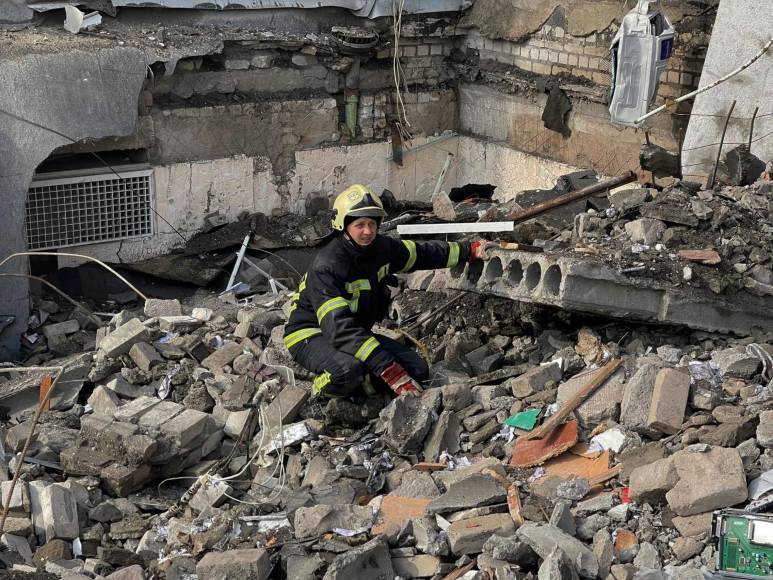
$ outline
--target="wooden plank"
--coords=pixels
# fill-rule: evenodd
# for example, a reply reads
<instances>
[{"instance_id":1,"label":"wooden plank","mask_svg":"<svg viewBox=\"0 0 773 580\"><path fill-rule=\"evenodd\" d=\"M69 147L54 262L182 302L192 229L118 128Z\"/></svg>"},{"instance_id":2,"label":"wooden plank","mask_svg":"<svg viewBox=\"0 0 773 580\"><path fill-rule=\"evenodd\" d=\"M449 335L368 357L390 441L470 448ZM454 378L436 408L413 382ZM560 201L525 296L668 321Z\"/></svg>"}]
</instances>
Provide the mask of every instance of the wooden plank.
<instances>
[{"instance_id":1,"label":"wooden plank","mask_svg":"<svg viewBox=\"0 0 773 580\"><path fill-rule=\"evenodd\" d=\"M566 417L568 416L578 407L596 390L606 382L617 370L622 364L622 359L617 358L612 360L603 367L601 372L594 376L592 380L563 405L556 413L547 419L541 426L522 436L528 439L536 439L543 438L550 434L554 429L561 425Z\"/></svg>"}]
</instances>

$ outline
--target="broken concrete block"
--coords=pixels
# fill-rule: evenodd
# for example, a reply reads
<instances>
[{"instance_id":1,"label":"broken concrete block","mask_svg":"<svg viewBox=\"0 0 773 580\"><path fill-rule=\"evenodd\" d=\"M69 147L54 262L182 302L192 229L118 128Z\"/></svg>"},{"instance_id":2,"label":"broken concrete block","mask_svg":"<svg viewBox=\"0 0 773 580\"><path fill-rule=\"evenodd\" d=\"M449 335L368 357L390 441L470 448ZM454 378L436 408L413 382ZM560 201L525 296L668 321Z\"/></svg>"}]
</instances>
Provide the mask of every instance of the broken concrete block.
<instances>
[{"instance_id":1,"label":"broken concrete block","mask_svg":"<svg viewBox=\"0 0 773 580\"><path fill-rule=\"evenodd\" d=\"M581 541L552 526L530 522L527 522L518 529L516 537L527 544L543 559L547 558L553 551L557 547L567 554L581 577L593 579L598 575L599 568L598 561L594 553Z\"/></svg>"},{"instance_id":2,"label":"broken concrete block","mask_svg":"<svg viewBox=\"0 0 773 580\"><path fill-rule=\"evenodd\" d=\"M486 475L474 475L449 487L447 492L434 499L427 507L427 515L440 514L505 502L507 497L507 491L500 482Z\"/></svg>"},{"instance_id":3,"label":"broken concrete block","mask_svg":"<svg viewBox=\"0 0 773 580\"><path fill-rule=\"evenodd\" d=\"M139 425L146 428L160 429L168 422L185 410L183 406L172 401L162 400L150 408L139 417Z\"/></svg>"},{"instance_id":4,"label":"broken concrete block","mask_svg":"<svg viewBox=\"0 0 773 580\"><path fill-rule=\"evenodd\" d=\"M40 504L38 513L33 513L33 520L40 521L47 541L59 538L71 540L77 538L79 534L79 526L77 504L73 492L58 484L52 484L43 488L39 494Z\"/></svg>"},{"instance_id":5,"label":"broken concrete block","mask_svg":"<svg viewBox=\"0 0 773 580\"><path fill-rule=\"evenodd\" d=\"M158 318L160 331L178 333L184 334L191 333L202 325L202 321L191 316L182 315L178 316L164 316Z\"/></svg>"},{"instance_id":6,"label":"broken concrete block","mask_svg":"<svg viewBox=\"0 0 773 580\"><path fill-rule=\"evenodd\" d=\"M773 411L763 411L759 417L759 424L756 433L757 443L762 447L768 449L773 448Z\"/></svg>"},{"instance_id":7,"label":"broken concrete block","mask_svg":"<svg viewBox=\"0 0 773 580\"><path fill-rule=\"evenodd\" d=\"M442 397L442 405L444 409L454 411L459 411L469 406L472 402L472 395L471 391L467 385L458 383L451 383L441 387Z\"/></svg>"},{"instance_id":8,"label":"broken concrete block","mask_svg":"<svg viewBox=\"0 0 773 580\"><path fill-rule=\"evenodd\" d=\"M687 537L700 538L707 537L711 530L712 524L712 512L708 512L689 516L676 516L671 520L680 535Z\"/></svg>"},{"instance_id":9,"label":"broken concrete block","mask_svg":"<svg viewBox=\"0 0 773 580\"><path fill-rule=\"evenodd\" d=\"M629 486L631 500L643 503L662 503L665 499L665 495L677 484L678 478L675 466L670 457L634 469L630 476Z\"/></svg>"},{"instance_id":10,"label":"broken concrete block","mask_svg":"<svg viewBox=\"0 0 773 580\"><path fill-rule=\"evenodd\" d=\"M538 571L538 580L578 580L579 577L575 568L574 564L567 555L560 548L556 547L543 561Z\"/></svg>"},{"instance_id":11,"label":"broken concrete block","mask_svg":"<svg viewBox=\"0 0 773 580\"><path fill-rule=\"evenodd\" d=\"M12 481L4 481L0 486L0 505L3 509L8 508L9 515L17 517L24 517L31 512L31 507L27 481L18 481L15 486L9 502L8 497L11 490ZM8 500L8 505L5 504Z\"/></svg>"},{"instance_id":12,"label":"broken concrete block","mask_svg":"<svg viewBox=\"0 0 773 580\"><path fill-rule=\"evenodd\" d=\"M303 405L309 399L309 393L304 389L290 385L286 385L269 405L266 410L267 428L271 431L280 425L286 425L292 422L296 418L298 413Z\"/></svg>"},{"instance_id":13,"label":"broken concrete block","mask_svg":"<svg viewBox=\"0 0 773 580\"><path fill-rule=\"evenodd\" d=\"M156 405L160 403L160 399L148 396L141 396L128 403L122 405L120 409L114 414L114 418L118 421L123 421L127 422L134 421L139 421L140 417L146 413Z\"/></svg>"},{"instance_id":14,"label":"broken concrete block","mask_svg":"<svg viewBox=\"0 0 773 580\"><path fill-rule=\"evenodd\" d=\"M748 379L754 376L761 365L761 361L756 357L747 353L742 349L729 348L731 349L719 350L712 352L712 359L719 367L719 369L723 376L730 376L744 379Z\"/></svg>"},{"instance_id":15,"label":"broken concrete block","mask_svg":"<svg viewBox=\"0 0 773 580\"><path fill-rule=\"evenodd\" d=\"M671 457L680 481L665 495L669 505L678 516L688 516L735 505L747 499L747 486L742 460L737 450L729 448L712 448L704 453L697 453L686 450L679 451Z\"/></svg>"},{"instance_id":16,"label":"broken concrete block","mask_svg":"<svg viewBox=\"0 0 773 580\"><path fill-rule=\"evenodd\" d=\"M208 414L191 409L187 409L166 423L161 428L162 432L172 437L173 441L180 447L186 447L204 432L210 419Z\"/></svg>"},{"instance_id":17,"label":"broken concrete block","mask_svg":"<svg viewBox=\"0 0 773 580\"><path fill-rule=\"evenodd\" d=\"M655 382L650 410L646 427L667 434L673 434L679 431L684 420L684 415L690 391L690 377L688 373L676 369L666 368L658 372Z\"/></svg>"},{"instance_id":18,"label":"broken concrete block","mask_svg":"<svg viewBox=\"0 0 773 580\"><path fill-rule=\"evenodd\" d=\"M461 426L457 414L449 410L444 410L440 415L433 427L427 440L424 447L424 460L428 462L437 462L442 453L446 452L452 455L456 454L459 450L459 445L461 430Z\"/></svg>"},{"instance_id":19,"label":"broken concrete block","mask_svg":"<svg viewBox=\"0 0 773 580\"><path fill-rule=\"evenodd\" d=\"M637 568L647 570L658 570L662 568L662 564L660 558L657 548L652 544L648 542L642 542L640 545L639 551L634 560L634 564Z\"/></svg>"},{"instance_id":20,"label":"broken concrete block","mask_svg":"<svg viewBox=\"0 0 773 580\"><path fill-rule=\"evenodd\" d=\"M0 537L0 546L5 546L6 549L19 555L23 559L26 564L33 564L33 554L30 545L26 538L8 533L3 533Z\"/></svg>"},{"instance_id":21,"label":"broken concrete block","mask_svg":"<svg viewBox=\"0 0 773 580\"><path fill-rule=\"evenodd\" d=\"M431 426L432 419L430 409L417 397L398 397L382 410L379 416L385 427L383 440L390 448L399 453L418 453L422 448L423 442Z\"/></svg>"},{"instance_id":22,"label":"broken concrete block","mask_svg":"<svg viewBox=\"0 0 773 580\"><path fill-rule=\"evenodd\" d=\"M625 224L625 229L630 238L633 243L637 243L651 245L658 241L666 228L663 222L656 219L641 218Z\"/></svg>"},{"instance_id":23,"label":"broken concrete block","mask_svg":"<svg viewBox=\"0 0 773 580\"><path fill-rule=\"evenodd\" d=\"M178 316L182 315L182 308L179 300L175 299L161 299L149 298L145 301L144 308L144 315L149 318L167 316Z\"/></svg>"},{"instance_id":24,"label":"broken concrete block","mask_svg":"<svg viewBox=\"0 0 773 580\"><path fill-rule=\"evenodd\" d=\"M151 470L149 465L145 464L137 466L128 466L116 464L112 464L102 469L100 473L100 477L104 489L108 492L117 497L124 497L142 488L149 482L151 474Z\"/></svg>"},{"instance_id":25,"label":"broken concrete block","mask_svg":"<svg viewBox=\"0 0 773 580\"><path fill-rule=\"evenodd\" d=\"M441 573L443 569L443 563L438 557L425 554L405 557L397 557L392 559L392 565L397 576L404 578L430 578Z\"/></svg>"},{"instance_id":26,"label":"broken concrete block","mask_svg":"<svg viewBox=\"0 0 773 580\"><path fill-rule=\"evenodd\" d=\"M653 396L655 382L660 366L652 363L646 363L641 365L626 383L621 405L620 422L630 428L639 432L645 432Z\"/></svg>"},{"instance_id":27,"label":"broken concrete block","mask_svg":"<svg viewBox=\"0 0 773 580\"><path fill-rule=\"evenodd\" d=\"M610 419L617 421L619 417L621 401L623 397L625 372L622 366L600 387L593 392L574 412L582 428L591 428ZM602 367L594 370L578 374L559 386L556 401L559 405L563 405L590 382L594 380L595 376L604 372Z\"/></svg>"},{"instance_id":28,"label":"broken concrete block","mask_svg":"<svg viewBox=\"0 0 773 580\"><path fill-rule=\"evenodd\" d=\"M129 382L120 374L116 374L104 383L104 387L114 392L121 397L131 399L135 399L139 397L155 397L155 390L152 385L135 385Z\"/></svg>"},{"instance_id":29,"label":"broken concrete block","mask_svg":"<svg viewBox=\"0 0 773 580\"><path fill-rule=\"evenodd\" d=\"M687 537L679 537L673 543L672 550L677 560L681 562L685 561L699 554L704 548L705 544L693 538Z\"/></svg>"},{"instance_id":30,"label":"broken concrete block","mask_svg":"<svg viewBox=\"0 0 773 580\"><path fill-rule=\"evenodd\" d=\"M393 568L389 550L386 540L382 537L378 537L358 547L349 549L336 557L324 575L323 580L384 580L397 577Z\"/></svg>"},{"instance_id":31,"label":"broken concrete block","mask_svg":"<svg viewBox=\"0 0 773 580\"><path fill-rule=\"evenodd\" d=\"M208 552L196 566L196 573L199 578L205 578L215 580L230 580L239 578L246 579L265 580L270 574L272 567L268 553L263 549L256 548L252 549L244 549L230 550L223 552Z\"/></svg>"},{"instance_id":32,"label":"broken concrete block","mask_svg":"<svg viewBox=\"0 0 773 580\"><path fill-rule=\"evenodd\" d=\"M297 510L294 517L294 530L297 538L306 538L320 535L336 528L357 529L365 528L370 530L374 517L372 507L345 504L343 505L318 505L310 507L302 507Z\"/></svg>"},{"instance_id":33,"label":"broken concrete block","mask_svg":"<svg viewBox=\"0 0 773 580\"><path fill-rule=\"evenodd\" d=\"M44 545L37 549L33 557L34 564L44 569L46 562L53 562L63 560L68 560L73 557L71 543L61 539L55 539L46 542Z\"/></svg>"},{"instance_id":34,"label":"broken concrete block","mask_svg":"<svg viewBox=\"0 0 773 580\"><path fill-rule=\"evenodd\" d=\"M100 343L100 349L107 356L113 358L123 354L127 354L134 344L148 340L148 333L146 328L137 318L133 318L106 336Z\"/></svg>"},{"instance_id":35,"label":"broken concrete block","mask_svg":"<svg viewBox=\"0 0 773 580\"><path fill-rule=\"evenodd\" d=\"M501 462L497 459L493 457L485 457L476 462L471 465L453 470L445 470L434 473L433 477L443 485L445 489L449 489L453 485L464 480L473 475L479 474L485 469L491 469L503 476L505 475L505 471Z\"/></svg>"},{"instance_id":36,"label":"broken concrete block","mask_svg":"<svg viewBox=\"0 0 773 580\"><path fill-rule=\"evenodd\" d=\"M231 341L226 341L222 347L211 354L201 361L202 366L214 372L221 371L223 367L230 364L233 360L243 352L241 345Z\"/></svg>"},{"instance_id":37,"label":"broken concrete block","mask_svg":"<svg viewBox=\"0 0 773 580\"><path fill-rule=\"evenodd\" d=\"M122 568L105 577L105 580L145 580L146 577L143 568L138 564L134 564Z\"/></svg>"},{"instance_id":38,"label":"broken concrete block","mask_svg":"<svg viewBox=\"0 0 773 580\"><path fill-rule=\"evenodd\" d=\"M599 578L606 578L609 573L614 557L614 546L608 529L601 529L594 535L592 548L599 564Z\"/></svg>"},{"instance_id":39,"label":"broken concrete block","mask_svg":"<svg viewBox=\"0 0 773 580\"><path fill-rule=\"evenodd\" d=\"M508 381L511 387L513 395L518 398L524 398L543 390L549 382L556 382L560 380L562 375L561 367L556 363L549 363L551 364L541 365L520 376Z\"/></svg>"},{"instance_id":40,"label":"broken concrete block","mask_svg":"<svg viewBox=\"0 0 773 580\"><path fill-rule=\"evenodd\" d=\"M164 363L164 359L156 350L153 346L146 342L139 342L134 344L129 351L129 356L141 370L148 372L156 365Z\"/></svg>"},{"instance_id":41,"label":"broken concrete block","mask_svg":"<svg viewBox=\"0 0 773 580\"><path fill-rule=\"evenodd\" d=\"M97 386L87 401L88 405L93 409L94 413L112 417L115 412L120 408L122 402L116 394L111 390L103 386Z\"/></svg>"},{"instance_id":42,"label":"broken concrete block","mask_svg":"<svg viewBox=\"0 0 773 580\"><path fill-rule=\"evenodd\" d=\"M484 544L492 535L509 536L515 531L515 525L510 514L494 514L460 520L451 524L447 531L449 545L453 554L457 555L481 553Z\"/></svg>"},{"instance_id":43,"label":"broken concrete block","mask_svg":"<svg viewBox=\"0 0 773 580\"><path fill-rule=\"evenodd\" d=\"M55 337L63 336L74 333L80 330L80 326L77 320L68 320L58 323L48 324L43 327L42 331L47 340L51 340Z\"/></svg>"},{"instance_id":44,"label":"broken concrete block","mask_svg":"<svg viewBox=\"0 0 773 580\"><path fill-rule=\"evenodd\" d=\"M549 524L560 529L571 536L576 535L576 524L573 516L571 512L571 502L567 501L557 501L555 505L549 521Z\"/></svg>"},{"instance_id":45,"label":"broken concrete block","mask_svg":"<svg viewBox=\"0 0 773 580\"><path fill-rule=\"evenodd\" d=\"M5 447L8 452L18 453L22 450L32 431L32 421L29 420L12 427L5 432ZM33 436L33 443L36 438L36 436Z\"/></svg>"}]
</instances>

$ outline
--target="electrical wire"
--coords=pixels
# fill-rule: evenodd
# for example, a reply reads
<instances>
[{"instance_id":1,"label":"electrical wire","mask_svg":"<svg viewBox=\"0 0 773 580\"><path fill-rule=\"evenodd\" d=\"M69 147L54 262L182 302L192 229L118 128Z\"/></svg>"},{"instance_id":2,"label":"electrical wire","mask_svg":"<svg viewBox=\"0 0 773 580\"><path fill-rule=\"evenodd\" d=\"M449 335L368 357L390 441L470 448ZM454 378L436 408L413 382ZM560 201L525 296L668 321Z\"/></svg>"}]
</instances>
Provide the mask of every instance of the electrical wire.
<instances>
[{"instance_id":1,"label":"electrical wire","mask_svg":"<svg viewBox=\"0 0 773 580\"><path fill-rule=\"evenodd\" d=\"M59 136L77 145L78 141L56 130L27 119L0 108L0 112L17 120L31 125ZM187 242L186 238L163 216L154 208L152 204L149 204L151 211L164 222L185 242ZM95 152L91 151L89 153L114 174L119 179L124 179L111 165Z\"/></svg>"}]
</instances>

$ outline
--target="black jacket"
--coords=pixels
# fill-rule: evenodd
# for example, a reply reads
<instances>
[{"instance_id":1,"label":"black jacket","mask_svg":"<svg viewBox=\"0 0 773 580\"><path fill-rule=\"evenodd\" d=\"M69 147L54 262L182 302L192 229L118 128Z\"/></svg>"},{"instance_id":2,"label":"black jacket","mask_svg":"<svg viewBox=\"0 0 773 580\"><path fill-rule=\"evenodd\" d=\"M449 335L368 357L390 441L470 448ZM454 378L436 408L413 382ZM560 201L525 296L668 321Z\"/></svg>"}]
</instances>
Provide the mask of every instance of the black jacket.
<instances>
[{"instance_id":1,"label":"black jacket","mask_svg":"<svg viewBox=\"0 0 773 580\"><path fill-rule=\"evenodd\" d=\"M370 246L362 251L341 234L319 252L292 298L289 320L285 328L285 344L289 349L304 340L319 334L327 338L335 349L357 357L373 374L380 374L394 361L394 357L383 348L370 330L373 325L384 318L388 311L389 295L386 280L389 275L418 270L452 267L469 259L470 242L417 242L390 238L379 235Z\"/></svg>"}]
</instances>

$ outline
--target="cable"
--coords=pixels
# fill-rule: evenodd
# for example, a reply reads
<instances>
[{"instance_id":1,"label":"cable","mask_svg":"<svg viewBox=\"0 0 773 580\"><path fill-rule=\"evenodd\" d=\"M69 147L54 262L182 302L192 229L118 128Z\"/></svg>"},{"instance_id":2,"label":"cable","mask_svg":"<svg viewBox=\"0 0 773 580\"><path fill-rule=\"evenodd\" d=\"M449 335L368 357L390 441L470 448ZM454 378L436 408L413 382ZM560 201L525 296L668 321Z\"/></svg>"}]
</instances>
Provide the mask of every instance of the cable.
<instances>
[{"instance_id":1,"label":"cable","mask_svg":"<svg viewBox=\"0 0 773 580\"><path fill-rule=\"evenodd\" d=\"M17 120L31 125L41 129L55 134L77 145L78 141L56 130L19 116L6 110L0 108L0 112ZM186 238L167 220L159 213L155 209L152 204L149 204L151 211L164 222L185 242L187 242ZM120 179L124 179L114 168L95 152L88 152Z\"/></svg>"},{"instance_id":2,"label":"cable","mask_svg":"<svg viewBox=\"0 0 773 580\"><path fill-rule=\"evenodd\" d=\"M148 297L131 283L124 277L112 268L99 259L93 257L80 254L59 252L45 252L34 251L30 252L17 252L10 255L0 261L0 268L9 260L15 257L22 256L33 256L37 255L56 256L54 257L62 256L77 257L95 262L113 274L127 285L132 290L140 296L143 300L147 301Z\"/></svg>"},{"instance_id":3,"label":"cable","mask_svg":"<svg viewBox=\"0 0 773 580\"><path fill-rule=\"evenodd\" d=\"M638 126L646 119L678 103L692 98L715 87L743 71L764 55L773 43L773 36L771 36L760 52L759 52L745 63L739 67L717 80L703 87L699 88L672 101L670 101L635 120L634 124Z\"/></svg>"}]
</instances>

